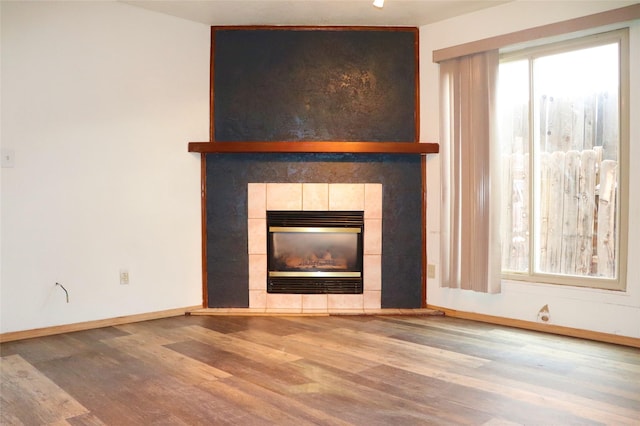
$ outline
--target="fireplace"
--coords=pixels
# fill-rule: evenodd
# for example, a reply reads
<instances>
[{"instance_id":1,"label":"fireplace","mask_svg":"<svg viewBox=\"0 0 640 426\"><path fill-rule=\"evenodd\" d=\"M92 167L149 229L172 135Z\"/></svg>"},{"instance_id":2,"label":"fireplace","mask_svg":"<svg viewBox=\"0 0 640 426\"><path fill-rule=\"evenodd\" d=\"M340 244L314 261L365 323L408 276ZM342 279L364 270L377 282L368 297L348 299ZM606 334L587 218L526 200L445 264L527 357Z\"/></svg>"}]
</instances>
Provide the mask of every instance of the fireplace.
<instances>
[{"instance_id":1,"label":"fireplace","mask_svg":"<svg viewBox=\"0 0 640 426\"><path fill-rule=\"evenodd\" d=\"M249 267L249 310L256 312L305 313L362 312L366 310L377 310L381 309L382 259L382 185L378 183L278 183L252 182L247 184L247 243ZM301 212L346 213L362 214L363 230L359 235L362 239L362 267L361 271L362 289L361 293L275 293L267 291L269 276L267 217L269 212L285 212L297 215ZM328 227L317 223L313 227Z\"/></svg>"},{"instance_id":2,"label":"fireplace","mask_svg":"<svg viewBox=\"0 0 640 426\"><path fill-rule=\"evenodd\" d=\"M205 303L210 308L245 308L258 312L360 312L385 308L418 308L423 300L422 267L424 261L424 200L425 154L438 152L438 144L418 143L418 33L416 28L377 32L332 28L328 33L321 28L308 28L311 44L297 40L302 33L279 31L274 27L257 31L223 28L212 29L212 45L211 100L210 142L189 142L189 152L201 152L203 160L203 247ZM266 210L313 211L364 211L365 233L362 244L361 292L354 294L317 293L313 294L274 293L267 290L268 275ZM293 38L294 44L309 46L326 37L333 38L337 33L346 38L346 50L382 37L398 59L390 69L383 60L374 67L370 56L357 55L346 61L325 55L308 62L308 56L285 55L279 60L263 64L267 68L256 68L255 56L273 50L262 36ZM372 102L358 102L356 122L343 114L334 114L322 107L307 111L310 104L300 105L295 94L316 92L320 106L333 101L336 111L345 108L344 89L327 98L326 78L346 70L360 94L373 96ZM258 105L257 115L249 113L241 104L254 108L256 96L250 89L257 81L263 89L281 91L283 96L262 97L269 100ZM295 63L298 68L314 71L295 74L304 77L290 84L277 71L283 63ZM292 133L291 122L281 112L301 106L302 128ZM363 69L375 77L378 84L357 84ZM384 185L385 253L382 257L382 199ZM244 46L245 38L256 36L258 43ZM379 111L393 111L378 121ZM374 57L390 57L374 49ZM386 286L382 292L382 270Z\"/></svg>"},{"instance_id":3,"label":"fireplace","mask_svg":"<svg viewBox=\"0 0 640 426\"><path fill-rule=\"evenodd\" d=\"M363 211L267 211L267 289L267 293L302 294L361 294L363 290L363 250L364 216Z\"/></svg>"}]
</instances>

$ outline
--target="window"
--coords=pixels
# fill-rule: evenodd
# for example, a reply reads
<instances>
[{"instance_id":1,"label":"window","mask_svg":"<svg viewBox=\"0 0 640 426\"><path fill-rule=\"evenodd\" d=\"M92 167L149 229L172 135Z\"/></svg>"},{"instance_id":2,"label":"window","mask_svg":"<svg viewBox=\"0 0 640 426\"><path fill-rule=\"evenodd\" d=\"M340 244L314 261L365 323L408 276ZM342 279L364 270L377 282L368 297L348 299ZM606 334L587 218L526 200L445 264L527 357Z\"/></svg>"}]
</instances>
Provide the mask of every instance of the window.
<instances>
[{"instance_id":1,"label":"window","mask_svg":"<svg viewBox=\"0 0 640 426\"><path fill-rule=\"evenodd\" d=\"M501 226L503 276L514 279L620 290L624 289L624 244L626 222L625 207L627 131L623 129L628 125L622 100L626 89L626 31L618 31L561 43L503 54L499 64L498 98L499 143L502 151Z\"/></svg>"}]
</instances>

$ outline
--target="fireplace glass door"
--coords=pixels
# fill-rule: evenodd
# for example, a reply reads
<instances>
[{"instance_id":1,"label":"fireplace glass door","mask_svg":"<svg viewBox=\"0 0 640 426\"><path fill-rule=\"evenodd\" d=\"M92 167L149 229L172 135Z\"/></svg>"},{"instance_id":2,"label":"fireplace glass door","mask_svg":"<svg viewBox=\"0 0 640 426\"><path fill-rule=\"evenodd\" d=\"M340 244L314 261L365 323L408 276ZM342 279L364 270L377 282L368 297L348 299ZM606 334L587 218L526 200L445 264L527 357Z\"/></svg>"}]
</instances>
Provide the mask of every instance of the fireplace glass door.
<instances>
[{"instance_id":1,"label":"fireplace glass door","mask_svg":"<svg viewBox=\"0 0 640 426\"><path fill-rule=\"evenodd\" d=\"M315 294L362 294L362 248L364 227L363 212L359 211L268 211L267 216L268 238L268 271L267 292L274 293Z\"/></svg>"}]
</instances>

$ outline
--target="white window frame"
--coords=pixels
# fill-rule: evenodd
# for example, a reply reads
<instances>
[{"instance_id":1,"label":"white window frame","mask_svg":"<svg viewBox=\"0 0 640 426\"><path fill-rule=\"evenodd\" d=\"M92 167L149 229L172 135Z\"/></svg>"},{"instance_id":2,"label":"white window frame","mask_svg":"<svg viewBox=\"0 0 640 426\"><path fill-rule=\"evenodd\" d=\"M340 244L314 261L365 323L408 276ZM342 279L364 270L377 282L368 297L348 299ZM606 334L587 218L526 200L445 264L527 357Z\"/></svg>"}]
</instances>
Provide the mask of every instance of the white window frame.
<instances>
[{"instance_id":1,"label":"white window frame","mask_svg":"<svg viewBox=\"0 0 640 426\"><path fill-rule=\"evenodd\" d=\"M619 133L620 137L618 151L619 178L617 218L618 234L616 252L616 277L609 279L597 277L564 275L535 272L534 246L535 222L533 216L534 202L533 179L531 179L529 195L530 212L529 217L529 262L528 271L520 272L502 270L502 278L508 280L553 284L621 291L626 290L628 220L629 152L629 34L628 27L618 30L549 43L526 47L519 50L507 49L501 51L500 62L529 59L530 72L533 59L537 57L615 42L619 43L620 88L619 93ZM533 99L530 95L529 103L529 152L534 153L534 118ZM535 155L530 155L529 169L533 175ZM532 93L532 78L530 73L530 94Z\"/></svg>"}]
</instances>

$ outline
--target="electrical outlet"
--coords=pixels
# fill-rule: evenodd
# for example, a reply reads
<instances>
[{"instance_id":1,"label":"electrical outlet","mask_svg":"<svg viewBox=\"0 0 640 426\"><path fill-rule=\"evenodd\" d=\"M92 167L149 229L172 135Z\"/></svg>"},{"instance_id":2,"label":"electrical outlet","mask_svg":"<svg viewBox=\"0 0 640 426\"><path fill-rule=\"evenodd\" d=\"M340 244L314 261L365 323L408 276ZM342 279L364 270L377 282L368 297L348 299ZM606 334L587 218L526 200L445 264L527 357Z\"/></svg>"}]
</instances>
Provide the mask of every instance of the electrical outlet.
<instances>
[{"instance_id":1,"label":"electrical outlet","mask_svg":"<svg viewBox=\"0 0 640 426\"><path fill-rule=\"evenodd\" d=\"M435 278L436 274L436 265L434 264L428 264L427 267L427 277L430 278Z\"/></svg>"},{"instance_id":2,"label":"electrical outlet","mask_svg":"<svg viewBox=\"0 0 640 426\"><path fill-rule=\"evenodd\" d=\"M128 270L126 269L121 269L120 272L120 284L123 285L128 285L130 281L128 280L130 279Z\"/></svg>"},{"instance_id":3,"label":"electrical outlet","mask_svg":"<svg viewBox=\"0 0 640 426\"><path fill-rule=\"evenodd\" d=\"M537 320L545 323L549 322L551 318L550 315L550 311L548 305L546 304L539 310L537 316Z\"/></svg>"}]
</instances>

